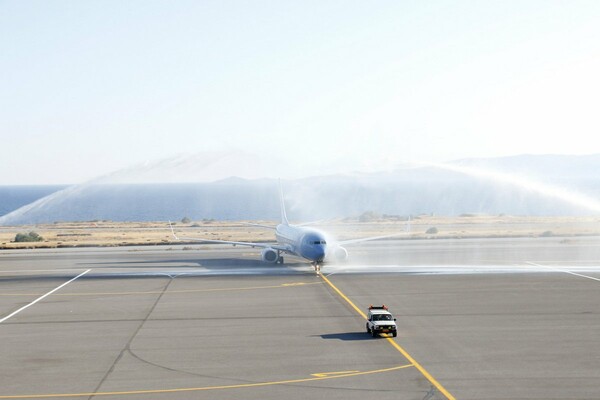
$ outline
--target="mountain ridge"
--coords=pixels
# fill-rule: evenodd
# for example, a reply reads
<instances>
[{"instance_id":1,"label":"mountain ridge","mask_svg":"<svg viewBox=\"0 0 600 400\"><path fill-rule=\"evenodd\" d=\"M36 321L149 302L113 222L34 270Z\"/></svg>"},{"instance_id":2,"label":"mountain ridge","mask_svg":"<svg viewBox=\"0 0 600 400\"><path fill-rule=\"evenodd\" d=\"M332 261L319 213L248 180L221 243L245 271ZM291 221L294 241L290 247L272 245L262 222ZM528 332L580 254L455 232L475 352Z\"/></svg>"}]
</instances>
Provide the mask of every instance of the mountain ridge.
<instances>
[{"instance_id":1,"label":"mountain ridge","mask_svg":"<svg viewBox=\"0 0 600 400\"><path fill-rule=\"evenodd\" d=\"M498 158L463 159L443 164L424 164L377 172L345 174L341 173L303 178L282 180L289 212L297 219L338 218L356 216L366 211L392 215L406 215L429 214L453 216L470 213L544 216L595 215L600 213L600 169L600 154L582 156L554 155L522 155ZM63 221L79 221L99 219L125 221L177 220L184 216L194 219L276 219L278 214L278 179L270 178L247 179L236 175L211 182L195 183L150 183L136 184L101 182L70 186L0 217L1 225Z\"/></svg>"}]
</instances>

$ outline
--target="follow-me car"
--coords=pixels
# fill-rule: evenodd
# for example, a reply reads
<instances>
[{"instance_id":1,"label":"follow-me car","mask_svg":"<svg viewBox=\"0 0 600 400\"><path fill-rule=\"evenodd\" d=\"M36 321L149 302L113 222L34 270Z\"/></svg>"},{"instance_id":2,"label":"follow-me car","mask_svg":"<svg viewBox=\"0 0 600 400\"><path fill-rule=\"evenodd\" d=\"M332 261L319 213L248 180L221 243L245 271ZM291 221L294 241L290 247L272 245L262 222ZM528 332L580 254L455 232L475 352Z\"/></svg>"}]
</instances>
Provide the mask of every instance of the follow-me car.
<instances>
[{"instance_id":1,"label":"follow-me car","mask_svg":"<svg viewBox=\"0 0 600 400\"><path fill-rule=\"evenodd\" d=\"M371 305L368 311L366 327L367 333L370 333L374 337L381 333L391 333L393 337L397 337L397 329L396 320L385 305L379 306L375 306Z\"/></svg>"}]
</instances>

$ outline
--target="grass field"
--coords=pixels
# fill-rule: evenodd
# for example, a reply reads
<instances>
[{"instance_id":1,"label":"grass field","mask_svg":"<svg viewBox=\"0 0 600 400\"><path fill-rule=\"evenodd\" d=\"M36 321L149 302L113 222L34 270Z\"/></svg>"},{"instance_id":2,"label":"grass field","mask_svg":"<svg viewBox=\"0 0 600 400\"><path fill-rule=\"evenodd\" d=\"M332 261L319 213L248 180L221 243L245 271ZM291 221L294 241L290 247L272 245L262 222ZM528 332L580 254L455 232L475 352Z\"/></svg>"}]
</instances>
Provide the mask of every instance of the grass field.
<instances>
[{"instance_id":1,"label":"grass field","mask_svg":"<svg viewBox=\"0 0 600 400\"><path fill-rule=\"evenodd\" d=\"M451 217L420 216L413 219L408 230L407 222L390 219L385 219L369 222L360 222L356 220L330 221L314 226L329 233L336 239L349 239L407 232L399 238L414 239L435 238L506 237L525 237L600 235L600 217L527 217L505 216L473 216ZM64 222L60 223L6 227L0 227L0 249L73 247L78 246L117 246L140 245L179 244L186 242L174 240L167 222L122 222L98 221L96 222ZM242 222L193 221L185 224L180 222L174 224L175 231L180 236L225 240L264 242L274 241L274 231L246 225ZM37 232L45 240L38 242L13 242L17 233ZM256 224L276 225L274 221L251 221ZM437 233L425 233L429 231L437 231Z\"/></svg>"}]
</instances>

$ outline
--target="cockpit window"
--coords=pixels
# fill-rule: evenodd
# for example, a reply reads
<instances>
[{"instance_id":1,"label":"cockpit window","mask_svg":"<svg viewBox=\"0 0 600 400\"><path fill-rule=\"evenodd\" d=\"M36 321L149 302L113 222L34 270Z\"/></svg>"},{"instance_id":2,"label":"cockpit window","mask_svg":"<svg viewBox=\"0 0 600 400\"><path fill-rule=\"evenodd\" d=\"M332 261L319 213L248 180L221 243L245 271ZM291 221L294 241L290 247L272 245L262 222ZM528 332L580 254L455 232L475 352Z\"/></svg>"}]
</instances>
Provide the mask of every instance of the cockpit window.
<instances>
[{"instance_id":1,"label":"cockpit window","mask_svg":"<svg viewBox=\"0 0 600 400\"><path fill-rule=\"evenodd\" d=\"M320 244L326 244L326 241L324 240L320 240L322 241L311 241L311 244L317 245Z\"/></svg>"}]
</instances>

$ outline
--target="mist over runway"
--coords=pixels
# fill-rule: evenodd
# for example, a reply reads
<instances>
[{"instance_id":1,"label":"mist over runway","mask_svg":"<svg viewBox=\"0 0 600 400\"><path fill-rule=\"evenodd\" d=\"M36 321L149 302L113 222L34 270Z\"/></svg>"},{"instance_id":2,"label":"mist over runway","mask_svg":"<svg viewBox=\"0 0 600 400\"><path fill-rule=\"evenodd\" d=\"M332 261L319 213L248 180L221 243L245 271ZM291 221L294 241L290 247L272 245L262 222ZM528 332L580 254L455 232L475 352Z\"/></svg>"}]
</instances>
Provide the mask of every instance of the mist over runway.
<instances>
[{"instance_id":1,"label":"mist over runway","mask_svg":"<svg viewBox=\"0 0 600 400\"><path fill-rule=\"evenodd\" d=\"M255 251L218 245L104 248L2 251L0 255L0 333L5 350L1 365L3 374L0 398L39 398L43 396L171 399L198 398L303 399L307 396L351 399L375 396L382 399L594 398L600 376L600 355L595 346L600 317L596 306L600 300L600 237L562 239L552 238L405 241L393 240L364 243L352 248L350 264L324 266L322 279L303 261L286 256L286 266L264 265ZM364 320L347 301L364 311L369 304L387 304L398 319L399 333L397 339L373 339L364 332ZM399 345L414 359L414 363L397 350ZM415 366L417 362L443 391Z\"/></svg>"}]
</instances>

